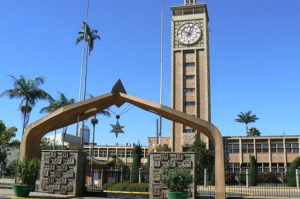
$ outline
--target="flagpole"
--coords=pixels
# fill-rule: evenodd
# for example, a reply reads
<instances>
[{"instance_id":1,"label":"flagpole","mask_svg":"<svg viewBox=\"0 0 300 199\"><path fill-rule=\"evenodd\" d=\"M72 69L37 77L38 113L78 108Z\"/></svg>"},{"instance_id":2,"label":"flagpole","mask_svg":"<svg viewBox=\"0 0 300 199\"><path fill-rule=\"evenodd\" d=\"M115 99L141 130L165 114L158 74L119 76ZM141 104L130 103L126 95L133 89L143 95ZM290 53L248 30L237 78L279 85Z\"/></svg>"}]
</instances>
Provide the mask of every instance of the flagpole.
<instances>
[{"instance_id":1,"label":"flagpole","mask_svg":"<svg viewBox=\"0 0 300 199\"><path fill-rule=\"evenodd\" d=\"M79 92L79 96L78 101L79 103L82 99L82 91L84 71L85 55L87 53L86 50L87 46L86 41L86 28L88 24L89 8L89 0L87 0L86 21L85 19L84 30L84 44L82 54L82 59L81 68L80 79ZM79 130L79 116L78 114L76 129L76 134L77 136L81 136ZM84 120L82 123L82 128L84 125ZM85 71L87 74L87 70L85 70ZM86 79L85 81L84 83L86 84ZM86 86L85 84L85 88L86 90ZM86 75L85 74L85 79L86 77ZM85 96L84 97L85 99Z\"/></svg>"},{"instance_id":2,"label":"flagpole","mask_svg":"<svg viewBox=\"0 0 300 199\"><path fill-rule=\"evenodd\" d=\"M164 44L164 0L162 0L161 3L161 46L160 63L160 105L162 105L163 91L163 66L164 58L163 60L164 52L163 54ZM159 129L159 142L158 140L159 145L161 145L162 127L162 116L160 116Z\"/></svg>"}]
</instances>

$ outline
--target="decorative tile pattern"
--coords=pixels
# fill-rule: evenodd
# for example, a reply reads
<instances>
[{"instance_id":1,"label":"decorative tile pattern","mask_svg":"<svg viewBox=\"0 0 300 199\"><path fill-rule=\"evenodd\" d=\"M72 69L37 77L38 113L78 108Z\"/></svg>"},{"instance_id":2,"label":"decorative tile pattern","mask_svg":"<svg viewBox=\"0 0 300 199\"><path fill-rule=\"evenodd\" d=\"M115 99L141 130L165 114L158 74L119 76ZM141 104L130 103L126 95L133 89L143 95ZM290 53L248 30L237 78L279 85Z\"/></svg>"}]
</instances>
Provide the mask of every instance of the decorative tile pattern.
<instances>
[{"instance_id":1,"label":"decorative tile pattern","mask_svg":"<svg viewBox=\"0 0 300 199\"><path fill-rule=\"evenodd\" d=\"M78 159L79 153L75 151L42 151L41 178L41 182L40 191L49 193L58 194L73 195L77 195L76 190L79 189L75 186L79 186L81 182L80 181L83 176L79 173L78 168L83 168L84 164L84 161L79 161Z\"/></svg>"},{"instance_id":2,"label":"decorative tile pattern","mask_svg":"<svg viewBox=\"0 0 300 199\"><path fill-rule=\"evenodd\" d=\"M151 153L150 156L150 172L149 181L150 199L164 199L166 198L167 188L162 185L161 180L161 176L162 172L166 169L183 168L190 169L194 180L195 172L194 165L195 161L195 157L194 153L174 153L170 152L172 153ZM191 199L195 197L195 184L194 182L190 185L189 194L189 199Z\"/></svg>"}]
</instances>

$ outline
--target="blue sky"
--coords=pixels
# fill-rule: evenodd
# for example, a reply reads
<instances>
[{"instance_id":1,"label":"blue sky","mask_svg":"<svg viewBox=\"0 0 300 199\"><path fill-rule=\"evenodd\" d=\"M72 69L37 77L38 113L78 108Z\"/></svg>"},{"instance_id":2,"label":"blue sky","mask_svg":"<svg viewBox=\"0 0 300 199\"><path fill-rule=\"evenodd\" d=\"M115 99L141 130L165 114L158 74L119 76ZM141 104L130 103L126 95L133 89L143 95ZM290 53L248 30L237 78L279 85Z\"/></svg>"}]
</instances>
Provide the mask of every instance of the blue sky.
<instances>
[{"instance_id":1,"label":"blue sky","mask_svg":"<svg viewBox=\"0 0 300 199\"><path fill-rule=\"evenodd\" d=\"M233 121L238 112L252 110L260 119L254 125L265 135L300 134L299 118L300 106L299 50L300 42L300 2L295 0L285 2L277 0L247 0L242 2L237 0L225 1L201 1L208 4L210 21L211 83L212 121L221 131L223 135L245 135L244 125ZM55 97L57 91L65 93L67 97L78 98L79 81L82 45L75 45L75 39L85 16L86 0L29 0L25 1L9 0L2 0L0 8L0 21L2 28L0 32L0 92L12 87L12 82L7 75L23 75L29 78L43 76L47 82L42 87ZM101 41L97 41L89 61L88 92L95 96L109 92L116 81L121 78L128 93L152 101L159 102L160 40L160 8L161 4L159 0L149 1L103 1L91 0L89 25L99 30ZM139 140L142 144L146 144L146 137L155 135L155 115L134 108L121 116L120 123L125 126L125 134L116 139L114 135L109 133L111 129L110 125L116 122L115 117L107 118L99 116L100 122L96 131L96 141L100 144L108 144L132 142ZM182 4L182 0L165 1L165 43L164 104L170 106L170 6ZM21 115L18 110L19 100L10 100L6 98L0 98L0 118L9 126L16 125L19 129L17 138L20 138L21 128ZM38 111L48 103L41 101L33 108L30 123L44 116ZM170 136L170 123L164 121L163 136ZM114 112L121 113L125 107L119 109L112 107ZM70 133L74 133L74 127L70 127Z\"/></svg>"}]
</instances>

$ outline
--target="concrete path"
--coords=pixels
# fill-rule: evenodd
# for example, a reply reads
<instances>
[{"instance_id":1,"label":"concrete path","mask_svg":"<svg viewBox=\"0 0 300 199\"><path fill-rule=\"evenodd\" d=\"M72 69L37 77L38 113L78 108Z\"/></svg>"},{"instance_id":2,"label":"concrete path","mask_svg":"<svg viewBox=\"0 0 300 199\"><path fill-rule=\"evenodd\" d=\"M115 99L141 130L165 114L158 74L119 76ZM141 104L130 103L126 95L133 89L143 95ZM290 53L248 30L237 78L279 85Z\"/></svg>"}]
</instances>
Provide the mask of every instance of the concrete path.
<instances>
[{"instance_id":1,"label":"concrete path","mask_svg":"<svg viewBox=\"0 0 300 199\"><path fill-rule=\"evenodd\" d=\"M68 198L85 199L85 198L92 199L98 199L102 197L79 197L69 196L57 194L52 194L37 192L31 192L29 196L29 197L24 198L20 197L16 197L12 189L0 189L0 199L40 199L38 198L42 199L63 198ZM110 199L108 198L107 198L105 199Z\"/></svg>"}]
</instances>

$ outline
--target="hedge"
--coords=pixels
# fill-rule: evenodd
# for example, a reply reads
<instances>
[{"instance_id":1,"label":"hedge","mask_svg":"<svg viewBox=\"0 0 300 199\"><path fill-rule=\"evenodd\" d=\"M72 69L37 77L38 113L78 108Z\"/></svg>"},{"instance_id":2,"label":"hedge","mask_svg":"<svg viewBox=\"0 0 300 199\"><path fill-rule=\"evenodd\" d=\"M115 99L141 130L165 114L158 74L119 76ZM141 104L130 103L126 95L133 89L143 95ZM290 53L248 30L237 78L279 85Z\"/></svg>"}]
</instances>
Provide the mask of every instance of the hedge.
<instances>
[{"instance_id":1,"label":"hedge","mask_svg":"<svg viewBox=\"0 0 300 199\"><path fill-rule=\"evenodd\" d=\"M148 192L149 190L149 183L128 183L124 182L126 183L108 183L104 184L103 189L106 191L120 191L137 192Z\"/></svg>"}]
</instances>

